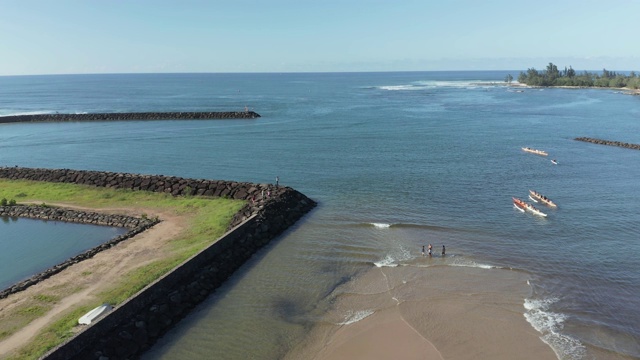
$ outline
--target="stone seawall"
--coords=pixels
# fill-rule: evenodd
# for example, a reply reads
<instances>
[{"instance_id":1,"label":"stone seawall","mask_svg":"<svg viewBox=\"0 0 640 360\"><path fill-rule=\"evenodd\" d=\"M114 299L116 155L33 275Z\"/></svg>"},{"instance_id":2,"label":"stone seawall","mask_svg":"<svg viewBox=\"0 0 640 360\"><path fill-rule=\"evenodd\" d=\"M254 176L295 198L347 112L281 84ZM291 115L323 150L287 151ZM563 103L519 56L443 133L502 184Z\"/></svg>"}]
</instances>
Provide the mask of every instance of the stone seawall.
<instances>
[{"instance_id":1,"label":"stone seawall","mask_svg":"<svg viewBox=\"0 0 640 360\"><path fill-rule=\"evenodd\" d=\"M0 217L20 217L44 220L71 222L127 228L128 232L86 251L10 287L0 291L0 299L21 291L60 272L65 269L74 264L92 257L99 252L110 248L121 242L130 238L148 229L160 221L157 219L146 219L133 217L129 216L80 211L52 207L32 206L0 206Z\"/></svg>"},{"instance_id":2,"label":"stone seawall","mask_svg":"<svg viewBox=\"0 0 640 360\"><path fill-rule=\"evenodd\" d=\"M99 321L91 325L43 357L49 359L125 359L138 357L192 309L203 300L259 249L281 234L315 206L315 202L293 189L271 184L259 184L174 177L158 175L146 175L62 169L9 168L0 168L0 178L71 183L83 185L169 193L175 196L188 195L202 195L246 200L247 204L234 216L227 234L168 274L142 290Z\"/></svg>"},{"instance_id":3,"label":"stone seawall","mask_svg":"<svg viewBox=\"0 0 640 360\"><path fill-rule=\"evenodd\" d=\"M235 112L151 112L129 113L98 113L76 114L45 114L4 116L0 117L0 123L33 122L64 122L87 121L117 121L140 120L187 120L210 119L252 119L259 118L260 115L252 111L239 111Z\"/></svg>"},{"instance_id":4,"label":"stone seawall","mask_svg":"<svg viewBox=\"0 0 640 360\"><path fill-rule=\"evenodd\" d=\"M615 146L638 150L640 150L640 144L635 144L627 143L616 141L612 141L592 138L584 137L579 137L574 140L593 143L602 145Z\"/></svg>"}]
</instances>

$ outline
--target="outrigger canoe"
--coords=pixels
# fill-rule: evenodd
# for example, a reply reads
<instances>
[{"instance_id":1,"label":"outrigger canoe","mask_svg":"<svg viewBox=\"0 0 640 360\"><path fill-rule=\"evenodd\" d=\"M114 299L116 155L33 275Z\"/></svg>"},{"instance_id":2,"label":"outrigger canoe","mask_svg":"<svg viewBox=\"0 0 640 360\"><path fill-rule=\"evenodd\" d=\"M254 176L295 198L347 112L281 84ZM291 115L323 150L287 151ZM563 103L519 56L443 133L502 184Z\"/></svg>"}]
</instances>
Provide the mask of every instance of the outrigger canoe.
<instances>
[{"instance_id":1,"label":"outrigger canoe","mask_svg":"<svg viewBox=\"0 0 640 360\"><path fill-rule=\"evenodd\" d=\"M522 211L528 211L536 215L544 217L547 217L547 214L544 213L533 206L517 198L513 197L512 199L513 199L514 206L518 209Z\"/></svg>"},{"instance_id":2,"label":"outrigger canoe","mask_svg":"<svg viewBox=\"0 0 640 360\"><path fill-rule=\"evenodd\" d=\"M526 203L523 201L517 198L513 197L512 200L513 198L514 207L524 212L526 208Z\"/></svg>"},{"instance_id":3,"label":"outrigger canoe","mask_svg":"<svg viewBox=\"0 0 640 360\"><path fill-rule=\"evenodd\" d=\"M550 207L557 207L557 206L552 200L541 194L533 190L529 190L530 195L529 196L531 199L537 202L540 202Z\"/></svg>"},{"instance_id":4,"label":"outrigger canoe","mask_svg":"<svg viewBox=\"0 0 640 360\"><path fill-rule=\"evenodd\" d=\"M527 147L522 147L522 149L523 151L539 155L544 156L548 156L548 153L542 150L539 150Z\"/></svg>"}]
</instances>

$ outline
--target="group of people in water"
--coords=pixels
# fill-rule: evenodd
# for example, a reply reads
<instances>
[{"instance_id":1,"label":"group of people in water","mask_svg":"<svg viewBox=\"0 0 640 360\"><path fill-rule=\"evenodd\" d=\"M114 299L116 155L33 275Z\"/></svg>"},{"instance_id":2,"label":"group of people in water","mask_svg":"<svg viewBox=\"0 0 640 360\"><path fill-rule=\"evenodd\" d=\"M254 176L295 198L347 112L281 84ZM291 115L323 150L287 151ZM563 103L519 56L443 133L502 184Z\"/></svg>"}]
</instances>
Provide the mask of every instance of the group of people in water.
<instances>
[{"instance_id":1,"label":"group of people in water","mask_svg":"<svg viewBox=\"0 0 640 360\"><path fill-rule=\"evenodd\" d=\"M428 244L428 248L427 246L428 252L428 256L431 257L432 255L432 244ZM445 245L442 245L442 252L441 254L444 258L446 251ZM425 247L423 244L422 249L422 256L425 256Z\"/></svg>"}]
</instances>

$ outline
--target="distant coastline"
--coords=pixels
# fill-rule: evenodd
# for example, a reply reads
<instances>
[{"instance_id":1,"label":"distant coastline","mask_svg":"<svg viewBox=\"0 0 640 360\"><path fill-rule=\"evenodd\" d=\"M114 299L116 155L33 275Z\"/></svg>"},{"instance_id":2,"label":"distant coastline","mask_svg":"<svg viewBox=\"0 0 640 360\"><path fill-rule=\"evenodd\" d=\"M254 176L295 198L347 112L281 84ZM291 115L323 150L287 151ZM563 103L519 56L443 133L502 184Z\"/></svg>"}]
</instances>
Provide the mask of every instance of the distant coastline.
<instances>
[{"instance_id":1,"label":"distant coastline","mask_svg":"<svg viewBox=\"0 0 640 360\"><path fill-rule=\"evenodd\" d=\"M640 76L633 70L627 75L603 69L601 74L592 73L587 71L580 73L576 72L571 66L565 68L561 70L554 64L550 62L547 66L545 70L539 71L534 68L529 68L526 72L522 72L518 75L517 82L526 86L543 87L584 88L606 88L619 89L635 95L640 94ZM509 73L505 78L505 82L511 85L514 77Z\"/></svg>"},{"instance_id":2,"label":"distant coastline","mask_svg":"<svg viewBox=\"0 0 640 360\"><path fill-rule=\"evenodd\" d=\"M563 85L559 86L553 86L529 85L517 82L507 84L507 86L515 88L527 88L531 89L540 88L549 88L572 89L593 89L612 90L616 90L622 94L636 96L640 96L640 89L631 89L624 87L617 87L619 88L611 87L607 87L585 86L567 86Z\"/></svg>"},{"instance_id":3,"label":"distant coastline","mask_svg":"<svg viewBox=\"0 0 640 360\"><path fill-rule=\"evenodd\" d=\"M262 117L254 111L244 110L246 111L226 112L151 112L129 113L95 113L73 114L61 114L57 113L49 114L20 115L0 116L0 123L35 122L63 122L86 121L117 121L140 120L189 120L212 119L253 119Z\"/></svg>"}]
</instances>

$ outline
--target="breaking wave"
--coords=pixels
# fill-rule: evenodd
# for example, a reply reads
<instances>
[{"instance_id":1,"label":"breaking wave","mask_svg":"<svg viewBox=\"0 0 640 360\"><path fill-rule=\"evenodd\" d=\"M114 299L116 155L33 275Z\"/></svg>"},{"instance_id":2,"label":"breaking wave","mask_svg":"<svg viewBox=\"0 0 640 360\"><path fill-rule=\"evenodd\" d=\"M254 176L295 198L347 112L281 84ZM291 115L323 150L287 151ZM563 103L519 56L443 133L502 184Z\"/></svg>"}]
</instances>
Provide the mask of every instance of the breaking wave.
<instances>
[{"instance_id":1,"label":"breaking wave","mask_svg":"<svg viewBox=\"0 0 640 360\"><path fill-rule=\"evenodd\" d=\"M408 260L412 257L410 251L403 247L401 247L398 251L393 254L388 254L382 259L378 261L373 263L377 267L395 267L399 266L401 262Z\"/></svg>"},{"instance_id":2,"label":"breaking wave","mask_svg":"<svg viewBox=\"0 0 640 360\"><path fill-rule=\"evenodd\" d=\"M372 225L377 228L388 228L392 226L394 224L382 223L369 223Z\"/></svg>"},{"instance_id":3,"label":"breaking wave","mask_svg":"<svg viewBox=\"0 0 640 360\"><path fill-rule=\"evenodd\" d=\"M533 327L536 330L542 334L541 339L553 349L559 359L569 359L574 360L583 359L586 354L586 348L580 341L570 336L561 333L567 316L563 314L550 311L550 305L558 301L558 298L549 298L545 299L525 299L524 306L526 310L524 315L526 319Z\"/></svg>"},{"instance_id":4,"label":"breaking wave","mask_svg":"<svg viewBox=\"0 0 640 360\"><path fill-rule=\"evenodd\" d=\"M376 89L390 91L415 91L431 89L444 88L478 89L479 88L485 89L500 86L505 86L499 81L464 80L460 80L458 81L418 81L408 84L376 86L372 88Z\"/></svg>"},{"instance_id":5,"label":"breaking wave","mask_svg":"<svg viewBox=\"0 0 640 360\"><path fill-rule=\"evenodd\" d=\"M357 311L348 311L344 321L340 323L337 324L339 325L348 325L357 322L366 318L374 313L374 310L359 310Z\"/></svg>"}]
</instances>

